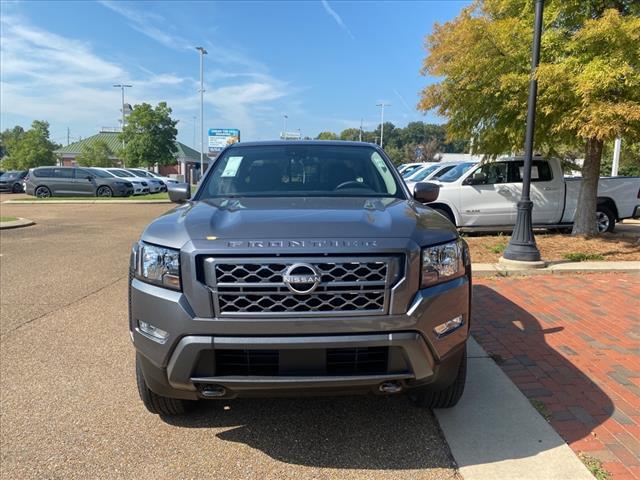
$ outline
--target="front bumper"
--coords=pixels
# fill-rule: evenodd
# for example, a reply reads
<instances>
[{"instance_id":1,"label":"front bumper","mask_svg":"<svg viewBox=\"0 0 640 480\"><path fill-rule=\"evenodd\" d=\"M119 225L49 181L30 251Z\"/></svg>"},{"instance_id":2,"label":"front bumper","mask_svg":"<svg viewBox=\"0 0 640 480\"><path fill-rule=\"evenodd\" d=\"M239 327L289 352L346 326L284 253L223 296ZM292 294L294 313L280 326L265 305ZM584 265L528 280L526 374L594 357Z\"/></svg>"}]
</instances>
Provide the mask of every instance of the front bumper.
<instances>
[{"instance_id":1,"label":"front bumper","mask_svg":"<svg viewBox=\"0 0 640 480\"><path fill-rule=\"evenodd\" d=\"M130 285L130 331L146 382L153 391L162 396L190 399L203 398L202 389L208 385L223 386L226 391L225 397L311 393L352 393L374 391L382 382L397 381L404 390L423 385L446 386L455 378L469 330L470 279L466 276L436 286L418 290L402 313L365 316L336 316L305 318L203 318L196 316L184 293L172 291L133 279ZM223 350L244 351L279 351L281 358L289 356L298 362L309 357L324 358L325 349L364 349L373 347L388 347L388 368L383 372L353 375L305 372L286 372L276 375L218 375L216 369L216 352ZM460 315L464 318L463 326L439 339L432 328ZM139 330L140 320L169 332L169 336L162 344Z\"/></svg>"},{"instance_id":2,"label":"front bumper","mask_svg":"<svg viewBox=\"0 0 640 480\"><path fill-rule=\"evenodd\" d=\"M116 187L114 190L114 196L119 196L126 197L130 196L134 194L134 189L130 187Z\"/></svg>"}]
</instances>

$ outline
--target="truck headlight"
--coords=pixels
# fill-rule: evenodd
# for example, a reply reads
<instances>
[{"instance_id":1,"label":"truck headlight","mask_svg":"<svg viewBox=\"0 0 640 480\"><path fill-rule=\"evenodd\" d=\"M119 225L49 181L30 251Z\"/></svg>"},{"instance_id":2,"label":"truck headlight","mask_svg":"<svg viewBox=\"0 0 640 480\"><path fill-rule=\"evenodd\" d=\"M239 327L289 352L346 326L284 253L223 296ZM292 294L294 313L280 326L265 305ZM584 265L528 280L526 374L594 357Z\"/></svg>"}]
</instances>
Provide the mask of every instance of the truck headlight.
<instances>
[{"instance_id":1,"label":"truck headlight","mask_svg":"<svg viewBox=\"0 0 640 480\"><path fill-rule=\"evenodd\" d=\"M136 256L136 277L141 280L175 290L180 290L181 286L180 273L179 250L151 245L143 242L139 242Z\"/></svg>"},{"instance_id":2,"label":"truck headlight","mask_svg":"<svg viewBox=\"0 0 640 480\"><path fill-rule=\"evenodd\" d=\"M422 274L421 281L422 287L426 287L465 275L465 266L468 262L468 258L467 247L463 240L459 239L458 240L437 246L423 248L422 253Z\"/></svg>"}]
</instances>

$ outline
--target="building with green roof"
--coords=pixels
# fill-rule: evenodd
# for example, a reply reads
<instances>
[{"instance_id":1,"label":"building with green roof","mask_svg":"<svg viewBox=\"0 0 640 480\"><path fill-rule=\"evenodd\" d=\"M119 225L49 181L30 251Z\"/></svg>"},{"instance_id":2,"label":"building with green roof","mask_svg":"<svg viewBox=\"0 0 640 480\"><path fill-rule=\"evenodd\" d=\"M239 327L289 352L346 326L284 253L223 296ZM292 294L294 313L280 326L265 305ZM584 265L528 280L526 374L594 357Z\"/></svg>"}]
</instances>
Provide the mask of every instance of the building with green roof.
<instances>
[{"instance_id":1,"label":"building with green roof","mask_svg":"<svg viewBox=\"0 0 640 480\"><path fill-rule=\"evenodd\" d=\"M115 165L122 165L122 159L117 156L122 147L122 143L118 136L119 132L115 129L104 129L97 134L70 144L55 151L58 158L58 164L65 166L73 166L77 165L76 158L88 147L99 141L105 142L109 148L114 153L112 157ZM161 165L157 166L157 172L162 175L167 176L172 175L181 176L187 180L193 178L193 174L199 171L200 163L200 153L184 144L176 141L177 152L176 155L176 163L172 165ZM205 162L208 163L208 159L205 155Z\"/></svg>"}]
</instances>

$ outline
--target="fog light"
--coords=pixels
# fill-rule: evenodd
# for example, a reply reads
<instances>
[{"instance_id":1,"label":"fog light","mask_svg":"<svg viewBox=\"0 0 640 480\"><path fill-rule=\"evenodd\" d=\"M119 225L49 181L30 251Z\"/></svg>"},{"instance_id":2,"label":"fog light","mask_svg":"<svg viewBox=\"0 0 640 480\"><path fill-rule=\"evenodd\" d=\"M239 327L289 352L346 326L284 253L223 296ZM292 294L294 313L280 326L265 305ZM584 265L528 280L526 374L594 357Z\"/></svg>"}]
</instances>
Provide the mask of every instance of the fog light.
<instances>
[{"instance_id":1,"label":"fog light","mask_svg":"<svg viewBox=\"0 0 640 480\"><path fill-rule=\"evenodd\" d=\"M151 337L155 340L162 342L166 341L169 335L167 332L148 323L143 321L138 320L138 323L140 331L145 334Z\"/></svg>"},{"instance_id":2,"label":"fog light","mask_svg":"<svg viewBox=\"0 0 640 480\"><path fill-rule=\"evenodd\" d=\"M437 336L441 337L447 334L460 327L463 323L463 316L459 316L437 326L433 329Z\"/></svg>"}]
</instances>

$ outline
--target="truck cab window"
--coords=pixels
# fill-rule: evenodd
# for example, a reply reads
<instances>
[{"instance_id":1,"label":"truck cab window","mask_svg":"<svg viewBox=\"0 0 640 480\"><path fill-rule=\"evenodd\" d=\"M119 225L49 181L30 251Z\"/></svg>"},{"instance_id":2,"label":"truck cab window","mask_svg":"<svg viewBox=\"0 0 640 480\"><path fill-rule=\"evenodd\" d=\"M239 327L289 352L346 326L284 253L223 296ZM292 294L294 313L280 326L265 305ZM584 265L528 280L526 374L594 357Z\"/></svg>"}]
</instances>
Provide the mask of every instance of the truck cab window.
<instances>
[{"instance_id":1,"label":"truck cab window","mask_svg":"<svg viewBox=\"0 0 640 480\"><path fill-rule=\"evenodd\" d=\"M542 160L535 160L532 162L531 179L532 182L550 182L553 178L553 174L549 162ZM524 161L511 162L510 181L513 183L521 183L524 169Z\"/></svg>"},{"instance_id":2,"label":"truck cab window","mask_svg":"<svg viewBox=\"0 0 640 480\"><path fill-rule=\"evenodd\" d=\"M484 179L475 185L489 185L507 183L508 179L507 170L508 172L508 164L505 162L493 162L491 163L487 163L481 166L472 173L471 177L475 179L480 177L478 174L484 175Z\"/></svg>"}]
</instances>

